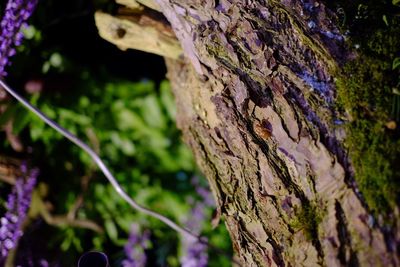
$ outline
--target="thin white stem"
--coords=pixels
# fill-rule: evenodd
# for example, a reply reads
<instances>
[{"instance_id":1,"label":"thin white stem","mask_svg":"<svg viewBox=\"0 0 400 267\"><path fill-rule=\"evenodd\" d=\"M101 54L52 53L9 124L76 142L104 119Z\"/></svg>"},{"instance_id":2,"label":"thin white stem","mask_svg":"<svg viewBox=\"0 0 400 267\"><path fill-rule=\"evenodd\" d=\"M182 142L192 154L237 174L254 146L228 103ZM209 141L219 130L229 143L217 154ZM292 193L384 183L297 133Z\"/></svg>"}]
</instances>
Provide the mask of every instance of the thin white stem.
<instances>
[{"instance_id":1,"label":"thin white stem","mask_svg":"<svg viewBox=\"0 0 400 267\"><path fill-rule=\"evenodd\" d=\"M168 218L156 212L144 207L140 205L135 201L126 193L118 182L98 155L86 144L67 130L59 125L55 122L49 118L42 112L37 108L32 105L9 86L2 80L0 78L0 85L10 94L29 110L36 115L47 124L55 130L75 144L86 152L93 160L101 170L116 191L130 206L138 211L158 219L179 233L186 237L193 238L197 239L199 242L206 243L205 239L178 225L174 222Z\"/></svg>"}]
</instances>

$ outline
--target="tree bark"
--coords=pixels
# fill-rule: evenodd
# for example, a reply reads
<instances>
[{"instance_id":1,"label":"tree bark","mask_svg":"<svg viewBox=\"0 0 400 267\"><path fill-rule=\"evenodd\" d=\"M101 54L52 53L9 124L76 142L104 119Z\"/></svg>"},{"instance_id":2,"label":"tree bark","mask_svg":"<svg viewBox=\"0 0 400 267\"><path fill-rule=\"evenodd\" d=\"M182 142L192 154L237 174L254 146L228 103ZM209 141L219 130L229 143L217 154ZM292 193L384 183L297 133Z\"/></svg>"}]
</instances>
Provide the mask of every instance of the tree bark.
<instances>
[{"instance_id":1,"label":"tree bark","mask_svg":"<svg viewBox=\"0 0 400 267\"><path fill-rule=\"evenodd\" d=\"M344 129L335 122L344 115L335 110L335 79L340 73L340 66L354 54L345 49L343 36L332 22L333 14L321 3L312 1L307 4L300 0L265 1L229 0L155 0L170 23L184 51L185 60L166 59L169 77L175 94L178 112L177 124L194 153L198 164L208 179L218 206L218 216L223 216L236 252L245 266L399 266L398 247L400 239L398 209L394 211L394 225L386 228L376 222L357 189L350 162L342 144L345 134Z\"/></svg>"},{"instance_id":2,"label":"tree bark","mask_svg":"<svg viewBox=\"0 0 400 267\"><path fill-rule=\"evenodd\" d=\"M399 240L399 227L393 227L389 232L375 224L357 189L352 177L352 169L342 148L343 130L334 123L341 115L334 112L335 76L339 74L339 66L351 55L343 47L343 38L331 20L332 15L321 3L313 16L319 31L311 29L306 19L311 13L301 1L202 1L156 0L170 22L192 66L175 62L168 61L169 77L172 83L178 107L178 126L182 130L185 139L195 153L198 164L208 179L217 202L219 214L224 217L235 248L244 266L395 266L399 264L396 248Z\"/></svg>"}]
</instances>

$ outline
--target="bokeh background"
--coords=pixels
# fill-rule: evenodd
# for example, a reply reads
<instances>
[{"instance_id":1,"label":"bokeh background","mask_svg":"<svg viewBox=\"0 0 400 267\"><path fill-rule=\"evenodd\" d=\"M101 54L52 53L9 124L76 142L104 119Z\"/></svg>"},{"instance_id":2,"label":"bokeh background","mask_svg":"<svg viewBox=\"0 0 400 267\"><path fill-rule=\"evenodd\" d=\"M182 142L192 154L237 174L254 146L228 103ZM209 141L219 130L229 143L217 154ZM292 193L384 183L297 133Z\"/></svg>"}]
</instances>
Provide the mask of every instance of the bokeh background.
<instances>
[{"instance_id":1,"label":"bokeh background","mask_svg":"<svg viewBox=\"0 0 400 267\"><path fill-rule=\"evenodd\" d=\"M122 51L99 37L94 22L94 12L99 9L111 12L117 8L111 1L99 0L72 0L68 1L40 1L27 29L24 30L25 40L17 50L17 55L11 58L12 64L8 69L7 82L15 88L52 119L81 138L99 153L128 193L141 204L159 212L207 237L212 244L231 254L231 245L223 221L214 230L211 226L214 205L206 182L197 169L190 151L182 142L180 133L175 124L175 105L169 84L165 77L166 69L162 57L132 50ZM146 266L185 266L190 257L190 244L175 232L160 222L132 210L114 191L105 178L86 154L26 110L11 98L4 98L0 103L4 111L0 117L0 128L11 124L12 136L0 130L0 156L6 161L11 159L27 163L30 168L38 168L40 173L33 193L29 214L23 226L24 233L11 257L22 266L74 266L84 252L94 250L106 252L112 266L142 266L128 264L130 260L146 256ZM202 249L202 263L211 266L230 266L229 260L212 249ZM7 195L11 192L12 186L1 180L0 214L6 212ZM4 10L5 4L2 0L0 10Z\"/></svg>"}]
</instances>

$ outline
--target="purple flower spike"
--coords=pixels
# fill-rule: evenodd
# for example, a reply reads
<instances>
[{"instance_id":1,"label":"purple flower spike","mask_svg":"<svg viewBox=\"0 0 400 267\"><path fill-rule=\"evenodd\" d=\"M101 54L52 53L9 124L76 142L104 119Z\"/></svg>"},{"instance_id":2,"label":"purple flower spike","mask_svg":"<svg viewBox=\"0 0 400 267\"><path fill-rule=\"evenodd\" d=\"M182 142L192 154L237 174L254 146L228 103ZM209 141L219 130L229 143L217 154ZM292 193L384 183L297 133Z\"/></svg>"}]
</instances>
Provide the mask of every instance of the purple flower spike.
<instances>
[{"instance_id":1,"label":"purple flower spike","mask_svg":"<svg viewBox=\"0 0 400 267\"><path fill-rule=\"evenodd\" d=\"M188 247L186 253L186 255L181 258L181 266L184 267L206 267L208 263L207 245L206 247L206 245L199 242L192 242Z\"/></svg>"},{"instance_id":2,"label":"purple flower spike","mask_svg":"<svg viewBox=\"0 0 400 267\"><path fill-rule=\"evenodd\" d=\"M189 229L194 233L199 234L202 229L202 224L206 219L206 209L211 207L215 207L215 203L212 197L211 193L208 188L201 185L199 177L194 176L191 181L192 185L194 186L197 193L201 198L201 201L194 201L193 206L191 210L191 216L186 220L185 225ZM184 239L182 242L184 254L180 259L182 267L207 267L208 261L207 246L197 240L193 239L188 240Z\"/></svg>"},{"instance_id":3,"label":"purple flower spike","mask_svg":"<svg viewBox=\"0 0 400 267\"><path fill-rule=\"evenodd\" d=\"M9 251L14 248L19 239L23 233L21 228L30 205L31 197L36 181L38 174L38 169L31 170L29 174L25 164L22 164L21 169L24 176L17 179L16 183L12 191L8 197L8 200L6 205L7 211L4 216L0 218L0 267L4 263Z\"/></svg>"},{"instance_id":4,"label":"purple flower spike","mask_svg":"<svg viewBox=\"0 0 400 267\"><path fill-rule=\"evenodd\" d=\"M126 255L126 259L122 263L122 267L145 267L147 260L146 255L144 251L145 249L149 248L149 243L150 233L149 231L145 231L141 234L139 230L139 226L136 224L132 224L130 233L128 241L124 247L124 250Z\"/></svg>"},{"instance_id":5,"label":"purple flower spike","mask_svg":"<svg viewBox=\"0 0 400 267\"><path fill-rule=\"evenodd\" d=\"M9 57L13 56L16 52L14 48L22 43L23 35L20 31L22 27L23 28L27 26L26 22L33 12L34 9L37 4L38 0L9 0L6 7L4 16L0 24L0 78L1 78L7 75L5 69L9 62Z\"/></svg>"},{"instance_id":6,"label":"purple flower spike","mask_svg":"<svg viewBox=\"0 0 400 267\"><path fill-rule=\"evenodd\" d=\"M180 260L182 267L206 267L208 262L207 246L199 242L195 239L191 239L187 240L185 238L182 242L184 253ZM194 206L191 211L191 217L186 222L186 227L198 235L201 231L203 221L206 219L205 213L206 205L201 202L196 202Z\"/></svg>"}]
</instances>

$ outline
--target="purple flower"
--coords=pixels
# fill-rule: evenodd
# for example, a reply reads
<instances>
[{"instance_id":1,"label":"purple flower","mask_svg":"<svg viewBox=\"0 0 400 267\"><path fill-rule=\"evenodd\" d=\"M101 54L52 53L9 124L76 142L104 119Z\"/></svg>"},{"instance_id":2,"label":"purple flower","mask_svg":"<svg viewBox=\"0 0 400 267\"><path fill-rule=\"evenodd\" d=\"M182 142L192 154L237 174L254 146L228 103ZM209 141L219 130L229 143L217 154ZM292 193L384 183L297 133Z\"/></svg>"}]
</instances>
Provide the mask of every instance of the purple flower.
<instances>
[{"instance_id":1,"label":"purple flower","mask_svg":"<svg viewBox=\"0 0 400 267\"><path fill-rule=\"evenodd\" d=\"M215 203L212 195L208 187L201 184L200 178L197 176L193 176L193 177L191 180L192 185L195 187L195 190L197 194L201 197L206 206L211 207L215 207Z\"/></svg>"},{"instance_id":2,"label":"purple flower","mask_svg":"<svg viewBox=\"0 0 400 267\"><path fill-rule=\"evenodd\" d=\"M191 181L192 185L194 185L197 194L201 197L201 201L195 201L191 210L191 215L186 221L186 227L194 233L199 234L202 229L202 224L206 219L206 209L215 206L215 203L212 198L211 193L207 187L201 185L199 178L200 177L194 176ZM180 260L182 267L203 267L207 266L208 261L207 246L195 239L188 240L184 239L182 242L184 253ZM189 202L194 202L189 199L188 203Z\"/></svg>"},{"instance_id":3,"label":"purple flower","mask_svg":"<svg viewBox=\"0 0 400 267\"><path fill-rule=\"evenodd\" d=\"M7 210L4 216L0 218L0 265L4 262L10 250L14 248L19 239L23 235L21 227L24 221L29 208L33 189L35 185L39 170L35 169L29 172L25 164L22 164L21 169L24 177L18 178L14 187L8 198L6 206Z\"/></svg>"},{"instance_id":4,"label":"purple flower","mask_svg":"<svg viewBox=\"0 0 400 267\"><path fill-rule=\"evenodd\" d=\"M150 233L149 231L145 231L141 233L137 224L132 224L128 241L124 247L124 250L126 255L126 259L122 263L122 267L145 267L147 259L144 250L149 248L149 242Z\"/></svg>"},{"instance_id":5,"label":"purple flower","mask_svg":"<svg viewBox=\"0 0 400 267\"><path fill-rule=\"evenodd\" d=\"M203 222L204 222L206 216L205 211L207 207L203 202L195 202L193 207L192 208L190 213L190 217L186 222L185 224L188 229L197 234L201 232Z\"/></svg>"},{"instance_id":6,"label":"purple flower","mask_svg":"<svg viewBox=\"0 0 400 267\"><path fill-rule=\"evenodd\" d=\"M207 245L201 243L196 241L190 243L187 247L186 253L181 259L181 266L184 267L206 267L208 262Z\"/></svg>"},{"instance_id":7,"label":"purple flower","mask_svg":"<svg viewBox=\"0 0 400 267\"><path fill-rule=\"evenodd\" d=\"M42 259L39 261L40 267L49 267L49 264L47 260L43 259Z\"/></svg>"},{"instance_id":8,"label":"purple flower","mask_svg":"<svg viewBox=\"0 0 400 267\"><path fill-rule=\"evenodd\" d=\"M207 266L208 261L207 246L201 243L195 239L183 239L182 242L182 246L184 251L184 255L180 259L182 267L203 267ZM186 222L186 227L194 233L199 234L202 228L202 224L205 219L205 209L208 207L202 202L196 202L193 207L191 211L191 217Z\"/></svg>"},{"instance_id":9,"label":"purple flower","mask_svg":"<svg viewBox=\"0 0 400 267\"><path fill-rule=\"evenodd\" d=\"M5 70L6 67L9 63L9 57L13 56L16 52L15 47L20 45L24 35L20 32L21 28L26 27L26 22L31 15L38 1L39 0L9 0L6 7L4 16L0 24L0 78L6 76L7 74Z\"/></svg>"}]
</instances>

